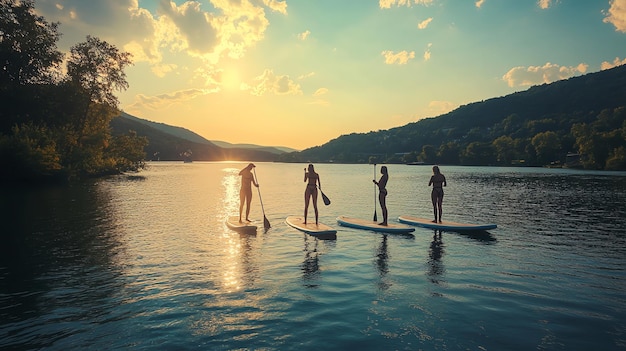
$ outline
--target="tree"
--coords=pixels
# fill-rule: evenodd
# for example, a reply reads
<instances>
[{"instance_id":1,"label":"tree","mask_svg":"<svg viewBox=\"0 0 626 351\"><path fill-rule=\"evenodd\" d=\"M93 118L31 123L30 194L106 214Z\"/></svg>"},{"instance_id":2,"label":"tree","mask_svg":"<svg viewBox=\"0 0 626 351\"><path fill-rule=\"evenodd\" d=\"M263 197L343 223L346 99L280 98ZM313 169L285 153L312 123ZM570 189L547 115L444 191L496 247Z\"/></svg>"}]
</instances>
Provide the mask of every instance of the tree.
<instances>
[{"instance_id":1,"label":"tree","mask_svg":"<svg viewBox=\"0 0 626 351\"><path fill-rule=\"evenodd\" d=\"M0 133L11 134L13 127L17 124L30 122L36 116L41 116L49 99L47 94L51 91L46 87L57 81L59 74L58 68L63 59L63 54L57 50L56 43L60 36L57 23L47 23L42 16L37 16L34 11L34 1L0 0L0 107Z\"/></svg>"},{"instance_id":2,"label":"tree","mask_svg":"<svg viewBox=\"0 0 626 351\"><path fill-rule=\"evenodd\" d=\"M492 147L491 143L473 142L468 145L464 151L461 156L461 162L466 165L492 165L495 161L495 152Z\"/></svg>"},{"instance_id":3,"label":"tree","mask_svg":"<svg viewBox=\"0 0 626 351\"><path fill-rule=\"evenodd\" d=\"M514 159L514 143L513 139L509 136L501 136L493 141L492 143L496 153L498 163L505 165L510 165L512 160Z\"/></svg>"},{"instance_id":4,"label":"tree","mask_svg":"<svg viewBox=\"0 0 626 351\"><path fill-rule=\"evenodd\" d=\"M532 138L531 143L536 151L537 157L537 161L543 164L548 164L553 161L556 161L560 159L559 155L558 155L561 150L561 146L556 133L550 131L546 132L541 132L537 134Z\"/></svg>"},{"instance_id":5,"label":"tree","mask_svg":"<svg viewBox=\"0 0 626 351\"><path fill-rule=\"evenodd\" d=\"M434 146L430 145L424 145L420 154L418 158L422 161L426 163L435 163L436 159L436 150Z\"/></svg>"},{"instance_id":6,"label":"tree","mask_svg":"<svg viewBox=\"0 0 626 351\"><path fill-rule=\"evenodd\" d=\"M459 164L459 155L460 151L458 143L453 142L447 142L449 143L442 144L439 148L437 154L438 160L439 158L439 163L444 164Z\"/></svg>"},{"instance_id":7,"label":"tree","mask_svg":"<svg viewBox=\"0 0 626 351\"><path fill-rule=\"evenodd\" d=\"M49 83L53 81L56 71L63 58L63 54L57 50L56 43L60 36L58 32L58 23L49 23L41 16L34 15L34 0L0 0L0 89L5 89L9 85L21 85L39 83Z\"/></svg>"}]
</instances>

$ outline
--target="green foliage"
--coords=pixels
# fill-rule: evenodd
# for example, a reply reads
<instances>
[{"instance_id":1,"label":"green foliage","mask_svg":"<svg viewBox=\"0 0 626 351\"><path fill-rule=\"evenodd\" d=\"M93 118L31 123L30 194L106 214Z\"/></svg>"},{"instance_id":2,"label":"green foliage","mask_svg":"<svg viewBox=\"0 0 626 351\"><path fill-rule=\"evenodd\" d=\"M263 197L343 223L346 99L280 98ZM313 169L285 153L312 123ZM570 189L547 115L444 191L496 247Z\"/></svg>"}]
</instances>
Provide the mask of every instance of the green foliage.
<instances>
[{"instance_id":1,"label":"green foliage","mask_svg":"<svg viewBox=\"0 0 626 351\"><path fill-rule=\"evenodd\" d=\"M144 148L148 143L147 138L138 136L136 132L130 130L127 135L122 135L114 137L109 148L107 149L107 153L115 162L116 171L138 170L144 167L145 153Z\"/></svg>"},{"instance_id":2,"label":"green foliage","mask_svg":"<svg viewBox=\"0 0 626 351\"><path fill-rule=\"evenodd\" d=\"M10 135L0 135L0 162L7 167L4 172L10 174L12 178L20 177L37 178L45 176L56 176L61 173L62 167L60 163L61 157L57 149L54 133L44 126L40 126L29 123L14 127Z\"/></svg>"},{"instance_id":3,"label":"green foliage","mask_svg":"<svg viewBox=\"0 0 626 351\"><path fill-rule=\"evenodd\" d=\"M63 77L58 67L64 57L55 47L60 35L57 30L58 24L46 22L44 18L35 14L33 0L0 0L0 102L3 107L0 111L0 162L7 166L2 173L2 177L28 179L91 176L138 169L143 167L143 147L147 144L146 140L131 134L112 138L109 129L110 121L120 113L117 107L118 101L113 91L128 88L124 68L131 63L130 54L118 51L115 47L97 38L87 36L87 40L72 47L67 63L67 75Z\"/></svg>"},{"instance_id":4,"label":"green foliage","mask_svg":"<svg viewBox=\"0 0 626 351\"><path fill-rule=\"evenodd\" d=\"M52 82L55 75L55 70L63 59L62 53L57 50L56 43L60 36L57 23L47 23L43 17L34 14L34 0L0 0L0 62L2 66L0 70L0 89L4 89L11 85L20 85Z\"/></svg>"}]
</instances>

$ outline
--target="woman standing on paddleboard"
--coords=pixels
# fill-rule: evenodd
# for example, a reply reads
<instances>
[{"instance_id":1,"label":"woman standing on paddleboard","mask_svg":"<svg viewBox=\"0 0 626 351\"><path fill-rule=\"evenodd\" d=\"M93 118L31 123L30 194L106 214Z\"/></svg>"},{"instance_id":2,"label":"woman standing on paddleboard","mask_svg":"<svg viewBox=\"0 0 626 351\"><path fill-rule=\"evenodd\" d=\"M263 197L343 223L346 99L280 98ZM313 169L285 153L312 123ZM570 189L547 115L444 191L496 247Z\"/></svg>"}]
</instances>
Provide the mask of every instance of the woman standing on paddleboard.
<instances>
[{"instance_id":1,"label":"woman standing on paddleboard","mask_svg":"<svg viewBox=\"0 0 626 351\"><path fill-rule=\"evenodd\" d=\"M307 223L307 219L309 203L312 197L315 216L315 220L316 226L318 223L318 216L317 197L318 195L317 186L318 183L321 189L321 184L319 176L314 170L313 164L308 164L308 173L306 167L304 170L304 182L308 182L306 187L304 197L305 195L304 221L305 225Z\"/></svg>"},{"instance_id":2,"label":"woman standing on paddleboard","mask_svg":"<svg viewBox=\"0 0 626 351\"><path fill-rule=\"evenodd\" d=\"M379 225L387 226L388 215L388 211L386 205L386 198L387 194L386 185L388 181L388 171L386 166L381 166L381 172L382 176L378 182L374 179L373 182L378 186L379 190L379 200L382 211L383 217L383 221Z\"/></svg>"},{"instance_id":3,"label":"woman standing on paddleboard","mask_svg":"<svg viewBox=\"0 0 626 351\"><path fill-rule=\"evenodd\" d=\"M242 215L244 203L245 202L246 206L245 221L250 222L249 218L251 199L252 201L252 184L257 187L259 186L255 180L251 170L256 166L252 163L251 163L239 172L239 174L241 177L240 199L239 216L239 222L242 223Z\"/></svg>"},{"instance_id":4,"label":"woman standing on paddleboard","mask_svg":"<svg viewBox=\"0 0 626 351\"><path fill-rule=\"evenodd\" d=\"M431 198L432 202L434 215L435 219L432 221L436 224L437 220L440 224L442 221L442 203L444 195L443 186L447 186L446 179L444 175L442 175L439 168L436 164L433 168L433 174L431 177L428 186L432 185L433 187L431 194Z\"/></svg>"}]
</instances>

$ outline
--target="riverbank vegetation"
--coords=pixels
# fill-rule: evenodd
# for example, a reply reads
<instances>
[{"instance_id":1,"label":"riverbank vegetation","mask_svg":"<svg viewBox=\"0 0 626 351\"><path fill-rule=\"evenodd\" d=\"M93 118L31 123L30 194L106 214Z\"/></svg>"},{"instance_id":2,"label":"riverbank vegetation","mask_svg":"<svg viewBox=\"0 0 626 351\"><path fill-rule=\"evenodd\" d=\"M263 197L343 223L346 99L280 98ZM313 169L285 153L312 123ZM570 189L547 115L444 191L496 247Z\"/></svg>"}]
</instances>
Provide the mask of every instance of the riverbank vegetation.
<instances>
[{"instance_id":1,"label":"riverbank vegetation","mask_svg":"<svg viewBox=\"0 0 626 351\"><path fill-rule=\"evenodd\" d=\"M143 167L145 139L130 131L123 135L111 136L109 122L119 114L118 101L113 92L128 89L124 68L132 64L131 55L95 37L87 36L86 41L73 46L67 56L57 49L57 42L61 35L58 31L58 23L50 23L35 13L33 0L0 0L0 118L0 178L37 181L44 180L63 180L138 170Z\"/></svg>"}]
</instances>

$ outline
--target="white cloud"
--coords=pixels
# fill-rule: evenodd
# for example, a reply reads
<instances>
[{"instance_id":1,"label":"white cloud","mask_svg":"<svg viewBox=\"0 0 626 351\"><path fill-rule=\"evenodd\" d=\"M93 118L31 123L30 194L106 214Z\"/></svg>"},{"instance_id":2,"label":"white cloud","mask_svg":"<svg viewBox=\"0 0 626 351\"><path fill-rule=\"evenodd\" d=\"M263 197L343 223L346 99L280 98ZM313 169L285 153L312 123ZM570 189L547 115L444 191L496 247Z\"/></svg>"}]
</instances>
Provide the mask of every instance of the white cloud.
<instances>
[{"instance_id":1,"label":"white cloud","mask_svg":"<svg viewBox=\"0 0 626 351\"><path fill-rule=\"evenodd\" d=\"M431 52L430 50L432 46L432 43L429 43L423 55L424 60L426 61L430 60L431 56Z\"/></svg>"},{"instance_id":2,"label":"white cloud","mask_svg":"<svg viewBox=\"0 0 626 351\"><path fill-rule=\"evenodd\" d=\"M316 97L327 94L329 90L326 88L318 88L313 94L314 97Z\"/></svg>"},{"instance_id":3,"label":"white cloud","mask_svg":"<svg viewBox=\"0 0 626 351\"><path fill-rule=\"evenodd\" d=\"M418 29L423 29L427 28L428 25L432 22L433 18L431 17L423 21L418 24Z\"/></svg>"},{"instance_id":4,"label":"white cloud","mask_svg":"<svg viewBox=\"0 0 626 351\"><path fill-rule=\"evenodd\" d=\"M619 59L619 57L616 57L613 62L604 61L601 65L601 70L604 70L612 68L626 64L626 58L622 59Z\"/></svg>"},{"instance_id":5,"label":"white cloud","mask_svg":"<svg viewBox=\"0 0 626 351\"><path fill-rule=\"evenodd\" d=\"M408 0L379 0L379 7L382 9L388 9L395 5L399 6L397 7L404 6L411 7L413 3L417 5L428 5L432 4L434 0L412 0L414 1Z\"/></svg>"},{"instance_id":6,"label":"white cloud","mask_svg":"<svg viewBox=\"0 0 626 351\"><path fill-rule=\"evenodd\" d=\"M156 110L165 109L170 107L196 98L197 97L216 92L220 90L216 88L214 89L191 89L178 91L170 93L152 96L148 96L141 94L136 95L134 103L125 108L126 112L136 111L144 109Z\"/></svg>"},{"instance_id":7,"label":"white cloud","mask_svg":"<svg viewBox=\"0 0 626 351\"><path fill-rule=\"evenodd\" d=\"M277 76L273 72L273 70L267 69L262 74L254 79L258 83L251 87L251 93L257 96L261 96L265 94L288 95L288 94L297 95L301 95L302 93L300 85L294 82L286 75Z\"/></svg>"},{"instance_id":8,"label":"white cloud","mask_svg":"<svg viewBox=\"0 0 626 351\"><path fill-rule=\"evenodd\" d=\"M615 26L615 30L621 32L626 33L626 0L610 0L610 7L608 13L604 13L606 17L603 20L604 23L610 23Z\"/></svg>"},{"instance_id":9,"label":"white cloud","mask_svg":"<svg viewBox=\"0 0 626 351\"><path fill-rule=\"evenodd\" d=\"M477 8L481 8L483 4L484 4L486 0L477 0L476 2L475 0L475 5Z\"/></svg>"},{"instance_id":10,"label":"white cloud","mask_svg":"<svg viewBox=\"0 0 626 351\"><path fill-rule=\"evenodd\" d=\"M458 106L449 101L431 101L428 106L428 114L431 116L438 116L446 113L451 111L457 107L459 107Z\"/></svg>"},{"instance_id":11,"label":"white cloud","mask_svg":"<svg viewBox=\"0 0 626 351\"><path fill-rule=\"evenodd\" d=\"M547 9L552 6L553 0L538 0L537 2L538 6L542 9Z\"/></svg>"},{"instance_id":12,"label":"white cloud","mask_svg":"<svg viewBox=\"0 0 626 351\"><path fill-rule=\"evenodd\" d=\"M515 67L508 71L502 78L510 87L521 86L528 86L554 82L560 80L566 79L576 75L585 73L587 71L588 65L582 63L576 66L571 66L569 67L556 65L549 62L542 66Z\"/></svg>"},{"instance_id":13,"label":"white cloud","mask_svg":"<svg viewBox=\"0 0 626 351\"><path fill-rule=\"evenodd\" d=\"M302 80L315 76L315 72L310 72L306 74L304 74L298 77L298 80Z\"/></svg>"},{"instance_id":14,"label":"white cloud","mask_svg":"<svg viewBox=\"0 0 626 351\"><path fill-rule=\"evenodd\" d=\"M269 23L265 13L266 9L287 15L287 1L267 0L240 0L236 1L214 0L210 2L211 6L199 1L186 1L177 5L174 1L164 0L158 1L156 13L152 13L146 9L139 7L138 0L118 0L114 1L102 0L36 0L36 11L51 22L60 22L64 47L59 46L61 50L68 50L70 46L85 40L87 34L97 37L125 50L133 55L133 62L147 62L152 65L162 65L164 51L182 52L190 58L199 58L207 65L216 65L225 56L237 59L243 57L248 49L264 38ZM157 74L163 74L162 69L158 68L152 70Z\"/></svg>"},{"instance_id":15,"label":"white cloud","mask_svg":"<svg viewBox=\"0 0 626 351\"><path fill-rule=\"evenodd\" d=\"M298 39L302 40L302 41L306 40L311 33L309 30L306 30L305 32L298 34Z\"/></svg>"},{"instance_id":16,"label":"white cloud","mask_svg":"<svg viewBox=\"0 0 626 351\"><path fill-rule=\"evenodd\" d=\"M263 3L269 8L273 11L278 12L282 14L287 15L287 5L286 1L267 0L263 0Z\"/></svg>"},{"instance_id":17,"label":"white cloud","mask_svg":"<svg viewBox=\"0 0 626 351\"><path fill-rule=\"evenodd\" d=\"M384 51L381 53L385 58L385 63L388 64L400 64L400 65L408 63L408 61L414 58L415 58L415 54L412 50L412 52L403 51L396 53L395 53L391 51Z\"/></svg>"},{"instance_id":18,"label":"white cloud","mask_svg":"<svg viewBox=\"0 0 626 351\"><path fill-rule=\"evenodd\" d=\"M176 70L179 66L175 64L156 64L151 67L152 72L158 77L163 77L167 74L171 72Z\"/></svg>"}]
</instances>

